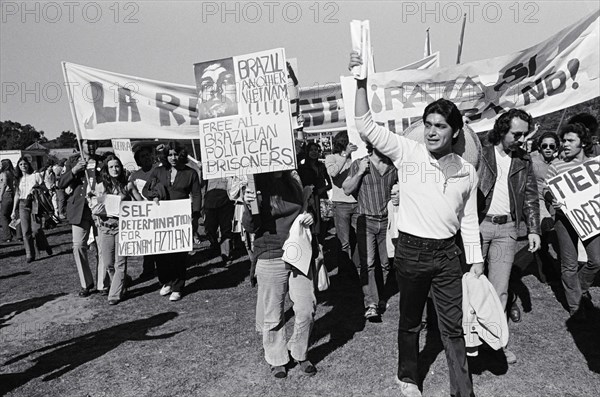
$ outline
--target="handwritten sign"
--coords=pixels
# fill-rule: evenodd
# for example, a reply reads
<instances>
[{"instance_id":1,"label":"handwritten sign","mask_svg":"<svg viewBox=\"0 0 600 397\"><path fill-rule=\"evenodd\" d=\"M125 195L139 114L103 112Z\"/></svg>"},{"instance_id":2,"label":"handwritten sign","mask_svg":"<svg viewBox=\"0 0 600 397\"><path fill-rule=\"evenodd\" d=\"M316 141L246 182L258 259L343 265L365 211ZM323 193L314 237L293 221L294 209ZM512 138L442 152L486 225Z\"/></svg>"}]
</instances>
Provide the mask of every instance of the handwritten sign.
<instances>
[{"instance_id":1,"label":"handwritten sign","mask_svg":"<svg viewBox=\"0 0 600 397\"><path fill-rule=\"evenodd\" d=\"M547 183L557 201L564 204L563 211L583 241L600 234L600 156L590 160L551 179Z\"/></svg>"},{"instance_id":2,"label":"handwritten sign","mask_svg":"<svg viewBox=\"0 0 600 397\"><path fill-rule=\"evenodd\" d=\"M111 141L114 153L120 159L122 164L124 168L132 172L140 169L135 160L134 155L132 148L131 141L128 139L112 139Z\"/></svg>"},{"instance_id":3,"label":"handwritten sign","mask_svg":"<svg viewBox=\"0 0 600 397\"><path fill-rule=\"evenodd\" d=\"M192 228L191 205L190 199L162 201L158 205L153 202L122 202L120 209L118 251L120 256L134 256L192 251Z\"/></svg>"},{"instance_id":4,"label":"handwritten sign","mask_svg":"<svg viewBox=\"0 0 600 397\"><path fill-rule=\"evenodd\" d=\"M252 174L292 169L296 168L292 126L290 121L291 113L288 92L288 71L283 48L195 64L195 73L198 92L198 112L203 172L204 179L211 179L239 175Z\"/></svg>"}]
</instances>

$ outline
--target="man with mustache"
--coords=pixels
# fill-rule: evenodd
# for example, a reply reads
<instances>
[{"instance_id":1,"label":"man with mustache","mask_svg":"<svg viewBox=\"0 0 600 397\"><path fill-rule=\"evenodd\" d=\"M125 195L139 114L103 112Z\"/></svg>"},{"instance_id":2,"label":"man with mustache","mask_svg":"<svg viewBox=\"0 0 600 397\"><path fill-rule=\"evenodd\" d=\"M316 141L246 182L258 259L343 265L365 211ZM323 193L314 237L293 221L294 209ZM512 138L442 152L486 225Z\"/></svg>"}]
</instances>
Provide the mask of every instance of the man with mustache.
<instances>
[{"instance_id":1,"label":"man with mustache","mask_svg":"<svg viewBox=\"0 0 600 397\"><path fill-rule=\"evenodd\" d=\"M488 279L494 287L503 306L507 305L509 280L515 255L518 231L526 227L529 243L529 252L536 252L540 246L540 216L537 185L532 160L522 147L526 137L532 129L533 120L531 115L520 109L511 109L497 118L493 129L487 135L487 141L482 137L482 160L478 172L479 180L478 203L483 256L487 263ZM520 313L516 304L511 311L511 319L515 322L520 321ZM516 355L504 348L507 363L512 364L516 362Z\"/></svg>"}]
</instances>

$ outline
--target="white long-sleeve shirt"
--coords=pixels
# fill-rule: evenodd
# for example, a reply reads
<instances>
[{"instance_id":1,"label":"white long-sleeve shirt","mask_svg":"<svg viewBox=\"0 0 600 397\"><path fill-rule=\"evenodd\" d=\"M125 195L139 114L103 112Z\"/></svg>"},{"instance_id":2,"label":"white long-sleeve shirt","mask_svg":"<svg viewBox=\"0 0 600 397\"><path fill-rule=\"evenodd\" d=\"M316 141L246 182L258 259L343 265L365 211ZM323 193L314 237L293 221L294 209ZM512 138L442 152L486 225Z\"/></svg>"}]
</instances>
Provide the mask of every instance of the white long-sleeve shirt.
<instances>
[{"instance_id":1,"label":"white long-sleeve shirt","mask_svg":"<svg viewBox=\"0 0 600 397\"><path fill-rule=\"evenodd\" d=\"M430 154L425 145L393 133L373 122L370 111L355 120L359 133L377 149L392 160L398 171L400 201L396 225L399 231L424 238L437 239L445 239L456 235L457 231L461 230L467 264L483 262L479 233L479 225L477 211L477 195L478 177L474 167L454 152L444 159L444 167Z\"/></svg>"}]
</instances>

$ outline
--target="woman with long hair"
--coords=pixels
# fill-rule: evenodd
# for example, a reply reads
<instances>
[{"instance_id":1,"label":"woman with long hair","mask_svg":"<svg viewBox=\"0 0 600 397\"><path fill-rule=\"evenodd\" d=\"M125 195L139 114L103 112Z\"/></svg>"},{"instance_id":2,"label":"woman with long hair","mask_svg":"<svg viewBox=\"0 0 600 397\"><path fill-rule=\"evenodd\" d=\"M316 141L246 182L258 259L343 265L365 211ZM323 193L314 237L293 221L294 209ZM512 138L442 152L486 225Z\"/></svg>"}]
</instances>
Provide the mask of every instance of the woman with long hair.
<instances>
[{"instance_id":1,"label":"woman with long hair","mask_svg":"<svg viewBox=\"0 0 600 397\"><path fill-rule=\"evenodd\" d=\"M321 217L321 200L328 202L328 196L327 192L332 189L331 179L327 171L325 164L320 161L321 150L320 145L313 141L306 144L305 157L305 163L298 166L298 172L303 186L313 186L313 192L311 204L315 214L315 225L312 232L323 238L327 230L327 220Z\"/></svg>"},{"instance_id":2,"label":"woman with long hair","mask_svg":"<svg viewBox=\"0 0 600 397\"><path fill-rule=\"evenodd\" d=\"M10 159L2 159L0 169L0 225L2 228L2 235L0 242L8 243L12 241L12 234L9 226L14 202L14 192L15 188L14 184L15 180L15 170Z\"/></svg>"},{"instance_id":3,"label":"woman with long hair","mask_svg":"<svg viewBox=\"0 0 600 397\"><path fill-rule=\"evenodd\" d=\"M111 283L108 293L108 303L112 305L118 304L124 298L126 291L127 267L127 257L119 255L117 247L118 241L118 214L108 213L105 206L107 195L119 196L120 201L134 200L139 201L143 200L133 183L129 182L124 168L119 158L110 154L105 160L101 170L101 182L97 183L91 193L95 198L95 205L91 205L92 214L97 227L100 247L99 251L102 256L101 260L108 272L111 279Z\"/></svg>"},{"instance_id":4,"label":"woman with long hair","mask_svg":"<svg viewBox=\"0 0 600 397\"><path fill-rule=\"evenodd\" d=\"M271 373L277 378L286 378L290 352L293 359L298 362L302 373L306 375L313 375L317 372L316 368L307 358L308 345L316 307L316 301L311 271L308 277L283 260L283 245L288 236L293 222L302 213L304 200L300 182L288 170L255 175L256 191L246 189L244 196L245 208L242 221L245 228L251 233L255 233L253 261L251 271L251 280L256 276L258 287L256 314L256 325L262 336L265 359L271 367ZM285 311L285 297L288 292L293 305L295 316L294 330L291 339L286 342ZM302 226L309 227L315 222L312 214L307 213L301 221ZM258 201L259 215L252 215L248 207L253 201Z\"/></svg>"},{"instance_id":5,"label":"woman with long hair","mask_svg":"<svg viewBox=\"0 0 600 397\"><path fill-rule=\"evenodd\" d=\"M143 190L143 196L158 203L161 200L177 200L191 198L192 202L192 224L196 222L200 215L201 203L201 192L200 179L197 172L186 165L188 160L187 151L177 143L171 142L162 147L161 165L153 169ZM177 301L182 298L183 290L185 284L187 252L172 253L156 255L156 269L159 281L162 285L160 292L161 297L169 295L170 301Z\"/></svg>"},{"instance_id":6,"label":"woman with long hair","mask_svg":"<svg viewBox=\"0 0 600 397\"><path fill-rule=\"evenodd\" d=\"M44 184L43 178L41 174L35 172L28 158L22 156L17 163L17 168L15 172L15 193L13 203L13 219L17 219L17 210L19 214L21 228L25 246L27 263L34 262L36 255L36 245L39 250L45 250L48 255L52 255L52 250L48 243L44 232L41 226L41 220L38 214L32 213L32 201L31 194L33 189Z\"/></svg>"}]
</instances>

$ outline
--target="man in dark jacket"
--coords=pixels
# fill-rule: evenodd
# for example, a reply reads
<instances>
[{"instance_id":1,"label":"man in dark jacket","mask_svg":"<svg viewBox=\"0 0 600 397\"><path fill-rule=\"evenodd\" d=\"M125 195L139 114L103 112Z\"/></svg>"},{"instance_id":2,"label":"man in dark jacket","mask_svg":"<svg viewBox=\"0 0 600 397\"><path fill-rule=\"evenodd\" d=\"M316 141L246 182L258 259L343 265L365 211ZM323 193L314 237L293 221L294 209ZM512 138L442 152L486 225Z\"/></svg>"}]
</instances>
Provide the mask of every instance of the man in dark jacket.
<instances>
[{"instance_id":1,"label":"man in dark jacket","mask_svg":"<svg viewBox=\"0 0 600 397\"><path fill-rule=\"evenodd\" d=\"M515 254L517 237L522 226L526 226L529 243L529 251L534 252L540 248L540 214L536 180L531 159L521 147L532 128L532 117L527 113L518 109L511 109L496 120L493 130L487 134L487 142L482 142L482 159L478 172L479 178L478 203L483 256L487 262L488 278L495 289L503 306L506 307L508 296L508 285ZM504 353L509 364L516 362L516 356L505 348Z\"/></svg>"},{"instance_id":2,"label":"man in dark jacket","mask_svg":"<svg viewBox=\"0 0 600 397\"><path fill-rule=\"evenodd\" d=\"M73 251L81 285L80 297L88 297L94 290L94 279L88 262L88 240L91 229L96 236L97 234L90 209L86 198L89 184L95 184L102 164L102 158L96 155L97 142L84 140L82 143L83 153L71 156L65 166L65 170L58 183L58 188L70 193L67 202L67 220L72 226ZM107 272L100 259L101 255L98 254L98 261L97 288L102 291L107 283Z\"/></svg>"}]
</instances>

